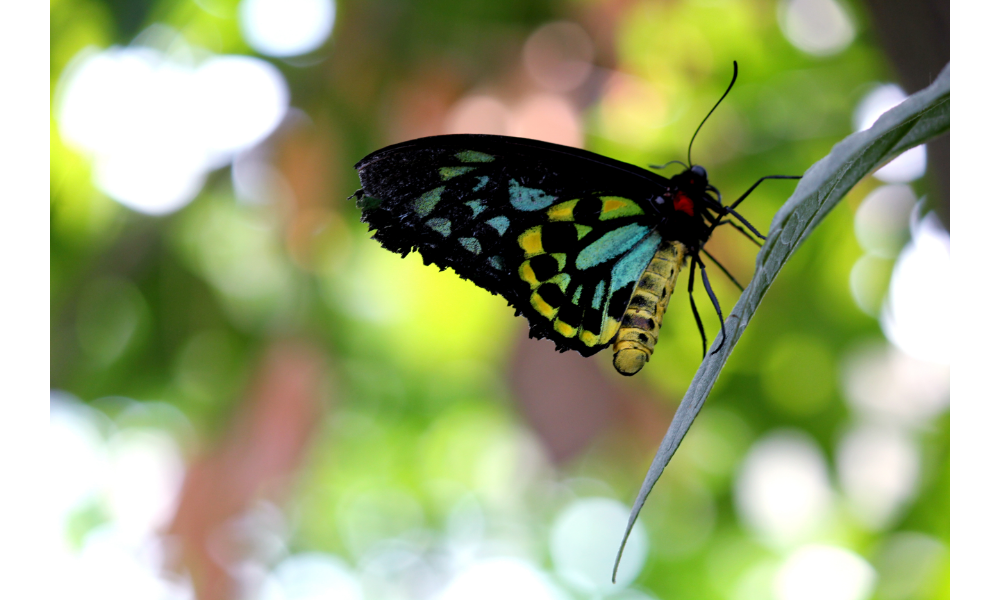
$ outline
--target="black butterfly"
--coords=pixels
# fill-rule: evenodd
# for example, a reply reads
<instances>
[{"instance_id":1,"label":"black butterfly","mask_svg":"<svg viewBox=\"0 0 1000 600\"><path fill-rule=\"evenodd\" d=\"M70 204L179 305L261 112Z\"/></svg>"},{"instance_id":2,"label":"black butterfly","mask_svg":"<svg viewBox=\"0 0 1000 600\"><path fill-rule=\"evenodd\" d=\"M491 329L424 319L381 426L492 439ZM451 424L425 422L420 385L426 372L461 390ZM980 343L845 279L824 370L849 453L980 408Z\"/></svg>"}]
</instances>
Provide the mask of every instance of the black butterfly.
<instances>
[{"instance_id":1,"label":"black butterfly","mask_svg":"<svg viewBox=\"0 0 1000 600\"><path fill-rule=\"evenodd\" d=\"M625 376L637 373L652 354L662 317L685 260L693 261L687 291L693 291L696 265L721 321L721 308L709 284L702 258L705 243L718 225L731 224L750 237L730 216L759 238L765 238L733 209L763 180L790 176L764 176L732 205L724 206L720 192L708 182L705 169L689 162L681 173L667 179L651 171L582 150L528 139L489 135L446 135L418 139L386 147L365 157L356 165L363 187L354 194L365 222L385 248L404 255L418 249L426 263L450 268L486 290L502 296L529 320L531 337L552 339L560 351L572 349L587 357L614 343L614 367ZM705 344L704 330L696 309L695 318Z\"/></svg>"}]
</instances>

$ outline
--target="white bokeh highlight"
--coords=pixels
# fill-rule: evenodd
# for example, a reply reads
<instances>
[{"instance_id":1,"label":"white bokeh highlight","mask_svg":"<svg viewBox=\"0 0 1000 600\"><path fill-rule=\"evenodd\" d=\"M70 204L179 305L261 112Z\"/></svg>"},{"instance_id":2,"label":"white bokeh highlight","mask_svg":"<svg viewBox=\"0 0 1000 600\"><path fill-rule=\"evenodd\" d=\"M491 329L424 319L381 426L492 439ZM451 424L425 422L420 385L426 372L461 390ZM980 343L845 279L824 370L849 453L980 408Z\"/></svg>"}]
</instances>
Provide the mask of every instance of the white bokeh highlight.
<instances>
[{"instance_id":1,"label":"white bokeh highlight","mask_svg":"<svg viewBox=\"0 0 1000 600\"><path fill-rule=\"evenodd\" d=\"M880 319L883 331L888 339L901 350L922 361L947 365L950 361L953 328L952 279L950 260L950 237L932 213L918 221L913 229L912 240L901 252L894 268L887 299Z\"/></svg>"},{"instance_id":2,"label":"white bokeh highlight","mask_svg":"<svg viewBox=\"0 0 1000 600\"><path fill-rule=\"evenodd\" d=\"M916 213L918 201L911 187L904 184L878 186L864 199L855 213L854 222L855 237L865 253L853 266L850 277L851 292L858 307L872 317L879 318L890 279L892 266L898 254L910 237L910 222Z\"/></svg>"},{"instance_id":3,"label":"white bokeh highlight","mask_svg":"<svg viewBox=\"0 0 1000 600\"><path fill-rule=\"evenodd\" d=\"M214 56L186 45L182 38L160 26L154 35L143 36L157 47L140 45L83 51L66 70L58 86L55 111L61 135L66 142L92 157L94 185L118 202L134 210L153 215L169 214L185 206L199 193L209 172L228 164L236 153L259 143L280 124L288 108L289 96L284 78L275 67L259 59L243 56Z\"/></svg>"},{"instance_id":4,"label":"white bokeh highlight","mask_svg":"<svg viewBox=\"0 0 1000 600\"><path fill-rule=\"evenodd\" d=\"M184 467L179 448L169 435L155 430L135 429L125 429L115 434L109 441L110 473L107 491L108 506L112 518L123 531L140 538L169 524L168 520L172 516L183 479Z\"/></svg>"},{"instance_id":5,"label":"white bokeh highlight","mask_svg":"<svg viewBox=\"0 0 1000 600\"><path fill-rule=\"evenodd\" d=\"M859 425L850 430L838 444L836 458L838 475L852 513L871 530L879 530L894 524L901 511L915 495L920 471L919 448L914 440L899 428L875 425Z\"/></svg>"},{"instance_id":6,"label":"white bokeh highlight","mask_svg":"<svg viewBox=\"0 0 1000 600\"><path fill-rule=\"evenodd\" d=\"M854 224L855 235L865 252L887 259L895 258L910 236L909 227L911 214L917 203L916 195L908 185L883 185L872 191L862 202L855 213Z\"/></svg>"},{"instance_id":7,"label":"white bokeh highlight","mask_svg":"<svg viewBox=\"0 0 1000 600\"><path fill-rule=\"evenodd\" d=\"M860 131L870 128L882 114L896 106L905 100L907 96L903 89L894 84L884 84L875 88L860 101L854 112L854 120L855 130ZM875 172L873 176L888 183L907 183L923 176L926 170L926 145L920 145L905 152Z\"/></svg>"},{"instance_id":8,"label":"white bokeh highlight","mask_svg":"<svg viewBox=\"0 0 1000 600\"><path fill-rule=\"evenodd\" d=\"M833 501L833 494L824 457L817 444L809 436L797 431L785 430L772 433L758 440L750 450L737 476L735 483L735 504L742 521L766 541L778 546L785 546L807 539L819 532L829 519Z\"/></svg>"},{"instance_id":9,"label":"white bokeh highlight","mask_svg":"<svg viewBox=\"0 0 1000 600\"><path fill-rule=\"evenodd\" d=\"M774 591L776 600L865 600L871 596L876 580L876 572L862 557L847 549L834 546L814 544L801 547L791 554L780 568L775 579Z\"/></svg>"},{"instance_id":10,"label":"white bokeh highlight","mask_svg":"<svg viewBox=\"0 0 1000 600\"><path fill-rule=\"evenodd\" d=\"M244 38L251 47L262 54L275 57L290 57L302 55L317 50L329 37L334 26L336 9L333 0L242 0L238 11L240 28Z\"/></svg>"},{"instance_id":11,"label":"white bokeh highlight","mask_svg":"<svg viewBox=\"0 0 1000 600\"><path fill-rule=\"evenodd\" d=\"M344 561L331 555L319 553L303 553L289 556L277 564L262 592L260 600L324 600L328 599L347 600L361 600L364 596L360 579Z\"/></svg>"},{"instance_id":12,"label":"white bokeh highlight","mask_svg":"<svg viewBox=\"0 0 1000 600\"><path fill-rule=\"evenodd\" d=\"M97 411L80 403L68 395L52 392L50 407L50 424L48 434L50 499L53 504L60 526L73 510L99 500L110 470L108 456L102 432L102 423L108 419Z\"/></svg>"},{"instance_id":13,"label":"white bokeh highlight","mask_svg":"<svg viewBox=\"0 0 1000 600\"><path fill-rule=\"evenodd\" d=\"M855 131L862 131L870 128L882 114L904 101L907 96L904 90L896 84L884 84L876 87L866 94L860 101L854 111L853 120Z\"/></svg>"},{"instance_id":14,"label":"white bokeh highlight","mask_svg":"<svg viewBox=\"0 0 1000 600\"><path fill-rule=\"evenodd\" d=\"M919 360L890 344L883 343L853 350L846 358L843 369L843 389L852 410L859 417L868 422L903 427L907 429L920 429L948 408L950 393L950 368L946 365Z\"/></svg>"},{"instance_id":15,"label":"white bokeh highlight","mask_svg":"<svg viewBox=\"0 0 1000 600\"><path fill-rule=\"evenodd\" d=\"M806 53L818 56L827 56L836 54L847 48L855 37L855 28L851 18L842 4L836 0L786 0L779 5L779 24L787 39L796 47Z\"/></svg>"},{"instance_id":16,"label":"white bokeh highlight","mask_svg":"<svg viewBox=\"0 0 1000 600\"><path fill-rule=\"evenodd\" d=\"M59 581L66 594L58 597L110 600L129 600L144 599L167 600L196 600L189 579L171 577L164 572L162 552L152 539L138 545L129 535L112 526L101 526L86 535L82 548L69 571L76 576Z\"/></svg>"},{"instance_id":17,"label":"white bokeh highlight","mask_svg":"<svg viewBox=\"0 0 1000 600\"><path fill-rule=\"evenodd\" d=\"M80 402L69 394L53 391L51 395L49 439L53 497L57 514L53 524L50 557L52 572L60 574L50 582L52 597L111 600L133 600L139 598L163 600L195 600L190 580L170 575L165 569L165 548L160 535L172 512L183 474L183 464L179 450L171 437L160 431L129 427ZM95 510L107 519L86 532L77 543L72 538L72 518L81 512ZM130 412L127 406L120 414L126 415Z\"/></svg>"},{"instance_id":18,"label":"white bokeh highlight","mask_svg":"<svg viewBox=\"0 0 1000 600\"><path fill-rule=\"evenodd\" d=\"M507 600L514 598L521 600L568 600L566 594L557 588L544 573L523 559L502 557L482 560L471 565L457 574L435 600L466 600L473 598L484 600Z\"/></svg>"},{"instance_id":19,"label":"white bokeh highlight","mask_svg":"<svg viewBox=\"0 0 1000 600\"><path fill-rule=\"evenodd\" d=\"M926 146L920 145L904 152L881 168L872 174L875 178L888 183L907 183L920 178L925 174L927 165Z\"/></svg>"},{"instance_id":20,"label":"white bokeh highlight","mask_svg":"<svg viewBox=\"0 0 1000 600\"><path fill-rule=\"evenodd\" d=\"M626 545L617 573L616 584L611 584L611 575L620 542L628 520L629 508L615 500L604 498L587 498L574 501L557 516L550 535L550 550L555 569L562 580L579 591L586 593L606 593L625 587L639 575L646 560L649 546L648 536L641 522L637 520Z\"/></svg>"}]
</instances>

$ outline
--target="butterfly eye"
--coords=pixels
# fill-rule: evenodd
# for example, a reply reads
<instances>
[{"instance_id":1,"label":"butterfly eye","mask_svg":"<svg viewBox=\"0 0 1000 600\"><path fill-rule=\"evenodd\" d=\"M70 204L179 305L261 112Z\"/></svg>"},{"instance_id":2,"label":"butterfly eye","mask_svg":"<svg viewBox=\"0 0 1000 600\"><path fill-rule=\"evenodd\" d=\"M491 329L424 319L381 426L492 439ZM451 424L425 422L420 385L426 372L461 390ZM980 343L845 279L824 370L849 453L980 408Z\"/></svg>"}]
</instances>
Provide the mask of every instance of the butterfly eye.
<instances>
[{"instance_id":1,"label":"butterfly eye","mask_svg":"<svg viewBox=\"0 0 1000 600\"><path fill-rule=\"evenodd\" d=\"M664 204L665 200L662 196L658 196L653 199L655 204L660 205Z\"/></svg>"}]
</instances>

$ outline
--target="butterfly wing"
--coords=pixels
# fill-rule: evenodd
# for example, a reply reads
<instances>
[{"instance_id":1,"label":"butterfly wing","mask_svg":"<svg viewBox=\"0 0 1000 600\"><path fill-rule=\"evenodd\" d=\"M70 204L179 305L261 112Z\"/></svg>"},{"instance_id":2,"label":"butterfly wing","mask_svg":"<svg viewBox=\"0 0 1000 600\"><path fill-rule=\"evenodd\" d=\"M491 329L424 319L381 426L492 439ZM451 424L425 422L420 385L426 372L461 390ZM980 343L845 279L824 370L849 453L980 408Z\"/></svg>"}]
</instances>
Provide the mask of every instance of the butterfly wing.
<instances>
[{"instance_id":1,"label":"butterfly wing","mask_svg":"<svg viewBox=\"0 0 1000 600\"><path fill-rule=\"evenodd\" d=\"M653 209L653 199L662 193L668 181L652 172L581 150L526 139L483 135L455 135L424 138L387 147L366 157L356 164L362 183L358 205L374 236L385 248L404 255L418 249L426 263L453 270L494 294L499 294L529 319L532 336L552 339L559 350L571 349L589 357L612 341L637 280L662 241L656 227L664 217Z\"/></svg>"}]
</instances>

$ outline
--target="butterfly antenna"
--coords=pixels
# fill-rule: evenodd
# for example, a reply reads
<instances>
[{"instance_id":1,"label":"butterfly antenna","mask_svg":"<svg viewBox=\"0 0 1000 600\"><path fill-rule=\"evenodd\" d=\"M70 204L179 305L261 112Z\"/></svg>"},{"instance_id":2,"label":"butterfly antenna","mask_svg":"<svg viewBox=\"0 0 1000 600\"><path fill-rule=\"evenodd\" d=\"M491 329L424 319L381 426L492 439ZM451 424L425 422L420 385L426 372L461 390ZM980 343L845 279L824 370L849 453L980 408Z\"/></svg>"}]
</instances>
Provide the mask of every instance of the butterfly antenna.
<instances>
[{"instance_id":1,"label":"butterfly antenna","mask_svg":"<svg viewBox=\"0 0 1000 600\"><path fill-rule=\"evenodd\" d=\"M694 259L691 264L691 268L688 285L688 291L690 303L695 320L701 336L703 349L703 360L707 353L707 340L704 329L693 295L696 265Z\"/></svg>"},{"instance_id":2,"label":"butterfly antenna","mask_svg":"<svg viewBox=\"0 0 1000 600\"><path fill-rule=\"evenodd\" d=\"M691 166L691 153L694 141L700 130L705 123L714 111L724 99L732 88L737 78L738 69L736 60L734 63L734 71L732 79L729 85L723 94L706 116L696 130L690 141L688 151L688 165Z\"/></svg>"},{"instance_id":3,"label":"butterfly antenna","mask_svg":"<svg viewBox=\"0 0 1000 600\"><path fill-rule=\"evenodd\" d=\"M663 169L672 164L679 164L685 167L689 166L682 161L677 160L673 160L668 162L661 165L649 165L649 168L658 170Z\"/></svg>"}]
</instances>

